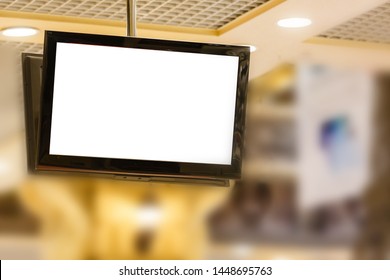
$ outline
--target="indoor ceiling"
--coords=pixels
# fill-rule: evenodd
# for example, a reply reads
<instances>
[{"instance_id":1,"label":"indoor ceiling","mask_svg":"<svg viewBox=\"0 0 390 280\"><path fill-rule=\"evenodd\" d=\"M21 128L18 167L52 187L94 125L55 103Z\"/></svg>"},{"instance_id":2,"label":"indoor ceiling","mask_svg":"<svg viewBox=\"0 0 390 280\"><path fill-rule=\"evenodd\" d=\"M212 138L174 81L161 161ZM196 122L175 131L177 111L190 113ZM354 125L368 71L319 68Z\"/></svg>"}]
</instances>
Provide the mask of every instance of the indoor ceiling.
<instances>
[{"instance_id":1,"label":"indoor ceiling","mask_svg":"<svg viewBox=\"0 0 390 280\"><path fill-rule=\"evenodd\" d=\"M264 4L270 0L137 0L137 18L138 22L151 24L181 26L198 28L217 29L222 27L247 12ZM126 21L126 0L69 0L65 1L61 0L2 0L0 3L0 9L7 10L66 16L113 20Z\"/></svg>"},{"instance_id":2,"label":"indoor ceiling","mask_svg":"<svg viewBox=\"0 0 390 280\"><path fill-rule=\"evenodd\" d=\"M137 0L137 22L156 25L166 25L178 27L186 27L210 29L217 30L250 11L265 5L273 0ZM100 19L118 21L126 21L126 0L120 0L1 0L0 5L0 10L64 16L81 18ZM390 44L390 0L380 5L321 33L317 37L377 43Z\"/></svg>"},{"instance_id":3,"label":"indoor ceiling","mask_svg":"<svg viewBox=\"0 0 390 280\"><path fill-rule=\"evenodd\" d=\"M390 0L388 2L349 20L326 31L320 34L319 37L334 39L349 40L355 41L377 43L386 44L390 44Z\"/></svg>"}]
</instances>

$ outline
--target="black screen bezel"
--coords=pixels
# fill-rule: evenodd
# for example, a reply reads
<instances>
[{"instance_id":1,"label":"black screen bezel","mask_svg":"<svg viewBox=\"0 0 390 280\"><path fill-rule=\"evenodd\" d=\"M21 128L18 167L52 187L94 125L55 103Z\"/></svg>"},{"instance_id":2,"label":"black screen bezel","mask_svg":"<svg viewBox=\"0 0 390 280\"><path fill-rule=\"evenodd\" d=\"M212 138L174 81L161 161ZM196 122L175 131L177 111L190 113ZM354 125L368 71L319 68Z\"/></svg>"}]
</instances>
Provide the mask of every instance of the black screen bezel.
<instances>
[{"instance_id":1,"label":"black screen bezel","mask_svg":"<svg viewBox=\"0 0 390 280\"><path fill-rule=\"evenodd\" d=\"M248 79L250 50L248 46L237 46L214 44L176 41L153 39L72 33L49 31L45 31L45 37L43 67L43 75L41 105L41 118L39 132L39 142L37 160L37 171L74 171L90 173L100 173L104 174L166 176L196 178L238 179L241 175L242 154L243 146L243 131L245 119L246 95ZM49 154L51 127L54 80L55 70L56 47L58 42L85 44L146 49L224 55L237 56L239 59L234 126L232 160L230 165L154 161L73 156L55 155Z\"/></svg>"}]
</instances>

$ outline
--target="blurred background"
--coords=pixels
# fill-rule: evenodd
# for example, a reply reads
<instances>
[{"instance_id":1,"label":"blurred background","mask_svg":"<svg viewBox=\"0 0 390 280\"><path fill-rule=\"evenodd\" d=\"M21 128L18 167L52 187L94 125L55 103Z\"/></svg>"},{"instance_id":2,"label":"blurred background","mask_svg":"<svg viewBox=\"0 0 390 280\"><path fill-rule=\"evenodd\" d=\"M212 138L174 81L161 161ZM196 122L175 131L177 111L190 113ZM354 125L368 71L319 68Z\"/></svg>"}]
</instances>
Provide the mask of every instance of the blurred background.
<instances>
[{"instance_id":1,"label":"blurred background","mask_svg":"<svg viewBox=\"0 0 390 280\"><path fill-rule=\"evenodd\" d=\"M32 37L8 37L0 34L0 259L390 259L390 5L390 1L308 1L302 0L280 1L200 1L138 1L139 35L145 37L251 45L258 49L252 53L246 125L245 151L242 180L233 182L230 187L200 185L136 182L76 176L48 176L27 174L21 53L42 53L43 30L57 30L124 35L125 1L43 1L7 0L0 2L0 29L11 26L32 26L40 31ZM278 19L290 16L305 16L311 19L312 25L301 28L284 28L277 25Z\"/></svg>"}]
</instances>

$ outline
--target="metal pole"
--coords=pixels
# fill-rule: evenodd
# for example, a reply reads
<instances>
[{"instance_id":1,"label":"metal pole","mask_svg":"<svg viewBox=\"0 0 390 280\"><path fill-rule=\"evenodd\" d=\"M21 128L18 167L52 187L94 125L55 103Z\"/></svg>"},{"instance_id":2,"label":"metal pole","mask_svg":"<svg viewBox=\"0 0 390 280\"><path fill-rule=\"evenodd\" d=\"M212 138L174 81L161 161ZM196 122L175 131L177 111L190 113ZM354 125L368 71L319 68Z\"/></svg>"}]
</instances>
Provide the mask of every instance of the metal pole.
<instances>
[{"instance_id":1,"label":"metal pole","mask_svg":"<svg viewBox=\"0 0 390 280\"><path fill-rule=\"evenodd\" d=\"M126 0L126 8L127 30L127 36L130 36L135 37L136 35L136 0Z\"/></svg>"}]
</instances>

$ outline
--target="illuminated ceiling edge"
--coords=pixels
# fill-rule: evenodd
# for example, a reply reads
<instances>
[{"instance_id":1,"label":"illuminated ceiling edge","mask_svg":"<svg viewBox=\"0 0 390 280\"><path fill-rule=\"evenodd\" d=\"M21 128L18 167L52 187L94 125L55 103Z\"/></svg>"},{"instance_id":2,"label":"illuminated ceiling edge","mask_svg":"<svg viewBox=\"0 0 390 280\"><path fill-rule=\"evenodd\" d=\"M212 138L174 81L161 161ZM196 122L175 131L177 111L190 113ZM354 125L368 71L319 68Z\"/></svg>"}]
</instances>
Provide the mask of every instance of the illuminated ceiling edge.
<instances>
[{"instance_id":1,"label":"illuminated ceiling edge","mask_svg":"<svg viewBox=\"0 0 390 280\"><path fill-rule=\"evenodd\" d=\"M312 44L325 45L343 47L363 48L367 49L382 50L390 51L390 45L381 43L377 43L369 42L359 41L340 39L327 38L319 37L313 37L304 41L303 43Z\"/></svg>"}]
</instances>

